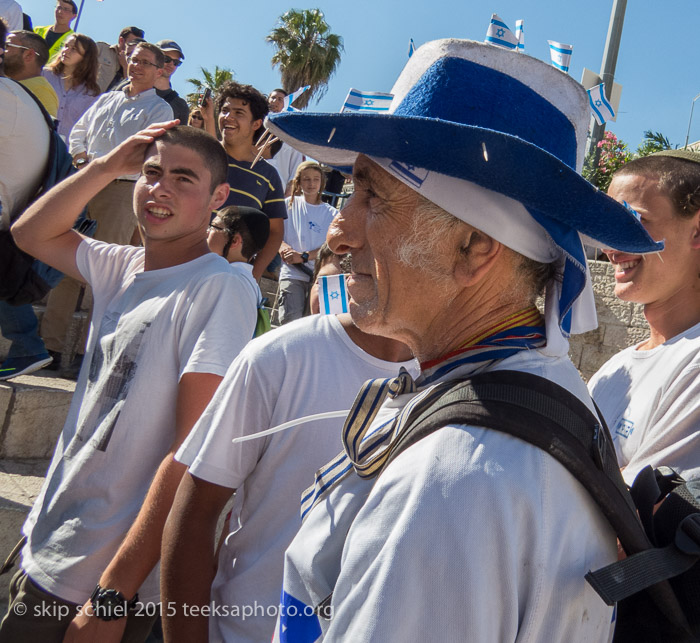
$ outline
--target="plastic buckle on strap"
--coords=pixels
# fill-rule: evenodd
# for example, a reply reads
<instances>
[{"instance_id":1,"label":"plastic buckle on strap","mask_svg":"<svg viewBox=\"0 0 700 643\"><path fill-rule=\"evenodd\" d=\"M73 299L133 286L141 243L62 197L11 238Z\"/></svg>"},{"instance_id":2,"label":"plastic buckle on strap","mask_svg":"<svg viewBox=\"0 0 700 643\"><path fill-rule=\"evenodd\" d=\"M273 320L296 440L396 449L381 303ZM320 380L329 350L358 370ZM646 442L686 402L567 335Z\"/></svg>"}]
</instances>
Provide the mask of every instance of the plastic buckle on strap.
<instances>
[{"instance_id":1,"label":"plastic buckle on strap","mask_svg":"<svg viewBox=\"0 0 700 643\"><path fill-rule=\"evenodd\" d=\"M674 540L675 546L684 553L695 556L700 556L700 513L695 513L687 516L681 521L677 528Z\"/></svg>"},{"instance_id":2,"label":"plastic buckle on strap","mask_svg":"<svg viewBox=\"0 0 700 643\"><path fill-rule=\"evenodd\" d=\"M597 423L594 424L593 445L593 457L596 464L600 470L603 470L604 457L606 452L605 433L602 429L601 425Z\"/></svg>"}]
</instances>

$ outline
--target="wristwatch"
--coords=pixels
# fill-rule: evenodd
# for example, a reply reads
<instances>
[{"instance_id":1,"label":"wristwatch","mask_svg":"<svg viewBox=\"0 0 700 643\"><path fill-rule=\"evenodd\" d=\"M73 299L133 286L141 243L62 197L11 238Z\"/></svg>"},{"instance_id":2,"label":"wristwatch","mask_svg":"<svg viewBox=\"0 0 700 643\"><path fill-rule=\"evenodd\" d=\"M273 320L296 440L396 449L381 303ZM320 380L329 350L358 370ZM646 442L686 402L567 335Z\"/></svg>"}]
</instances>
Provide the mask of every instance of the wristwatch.
<instances>
[{"instance_id":1,"label":"wristwatch","mask_svg":"<svg viewBox=\"0 0 700 643\"><path fill-rule=\"evenodd\" d=\"M301 253L302 262L306 264L309 260L309 254L308 252L305 252Z\"/></svg>"},{"instance_id":2,"label":"wristwatch","mask_svg":"<svg viewBox=\"0 0 700 643\"><path fill-rule=\"evenodd\" d=\"M138 593L131 600L127 600L125 596L118 590L103 588L98 584L95 588L90 598L94 614L96 616L102 620L108 621L126 617L129 611L135 609L138 599Z\"/></svg>"},{"instance_id":3,"label":"wristwatch","mask_svg":"<svg viewBox=\"0 0 700 643\"><path fill-rule=\"evenodd\" d=\"M87 163L87 158L83 157L82 157L75 160L74 160L73 164L76 168L80 168L81 167Z\"/></svg>"}]
</instances>

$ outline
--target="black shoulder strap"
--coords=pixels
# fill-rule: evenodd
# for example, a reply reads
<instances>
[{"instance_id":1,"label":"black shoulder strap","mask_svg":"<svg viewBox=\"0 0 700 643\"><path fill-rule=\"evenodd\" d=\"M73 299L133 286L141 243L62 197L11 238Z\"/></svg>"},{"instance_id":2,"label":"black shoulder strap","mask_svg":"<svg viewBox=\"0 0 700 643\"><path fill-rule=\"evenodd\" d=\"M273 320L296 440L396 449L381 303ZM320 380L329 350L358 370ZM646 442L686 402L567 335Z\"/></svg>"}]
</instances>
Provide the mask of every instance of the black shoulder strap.
<instances>
[{"instance_id":1,"label":"black shoulder strap","mask_svg":"<svg viewBox=\"0 0 700 643\"><path fill-rule=\"evenodd\" d=\"M626 553L630 555L654 549L638 516L634 502L621 475L609 431L602 417L596 417L584 403L564 388L542 377L515 371L494 371L459 380L455 380L438 385L425 403L416 406L405 422L410 427L395 444L383 468L401 452L431 433L448 425L469 425L487 428L511 435L544 450L562 464L587 490L599 507L616 533ZM668 583L664 581L647 590L671 621L684 623L685 617Z\"/></svg>"}]
</instances>

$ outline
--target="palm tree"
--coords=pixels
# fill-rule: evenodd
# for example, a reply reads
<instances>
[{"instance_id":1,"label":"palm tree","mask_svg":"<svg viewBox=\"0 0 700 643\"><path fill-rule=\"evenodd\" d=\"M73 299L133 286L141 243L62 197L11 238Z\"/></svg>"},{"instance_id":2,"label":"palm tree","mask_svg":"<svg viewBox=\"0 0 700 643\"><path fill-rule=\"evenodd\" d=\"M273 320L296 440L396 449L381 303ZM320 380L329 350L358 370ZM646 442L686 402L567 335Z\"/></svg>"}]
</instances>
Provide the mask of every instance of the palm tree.
<instances>
[{"instance_id":1,"label":"palm tree","mask_svg":"<svg viewBox=\"0 0 700 643\"><path fill-rule=\"evenodd\" d=\"M200 68L204 81L194 78L186 79L186 81L194 86L196 90L195 93L187 94L186 99L191 108L196 106L200 94L208 87L214 93L226 82L233 80L234 74L233 70L226 68L220 68L216 65L213 73L202 67Z\"/></svg>"},{"instance_id":2,"label":"palm tree","mask_svg":"<svg viewBox=\"0 0 700 643\"><path fill-rule=\"evenodd\" d=\"M330 28L324 19L324 15L319 9L303 10L292 9L283 14L279 20L279 24L266 38L267 42L272 43L277 49L271 60L273 66L280 66L282 86L288 93L308 84L311 88L295 101L295 106L301 108L307 106L313 97L318 101L326 92L328 82L338 67L343 49L342 37L336 34L330 33Z\"/></svg>"},{"instance_id":3,"label":"palm tree","mask_svg":"<svg viewBox=\"0 0 700 643\"><path fill-rule=\"evenodd\" d=\"M637 150L637 155L640 157L664 150L672 149L672 146L668 138L661 133L648 130L644 132L644 139Z\"/></svg>"}]
</instances>

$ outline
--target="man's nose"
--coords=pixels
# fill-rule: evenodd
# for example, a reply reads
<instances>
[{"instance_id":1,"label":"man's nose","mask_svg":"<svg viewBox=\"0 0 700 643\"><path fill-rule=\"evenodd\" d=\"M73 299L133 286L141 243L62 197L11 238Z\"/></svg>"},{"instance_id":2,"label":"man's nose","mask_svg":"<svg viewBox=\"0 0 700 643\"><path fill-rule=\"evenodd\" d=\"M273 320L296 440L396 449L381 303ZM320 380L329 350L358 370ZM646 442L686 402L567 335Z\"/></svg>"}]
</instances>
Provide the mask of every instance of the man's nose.
<instances>
[{"instance_id":1,"label":"man's nose","mask_svg":"<svg viewBox=\"0 0 700 643\"><path fill-rule=\"evenodd\" d=\"M326 240L329 247L335 254L340 255L346 254L362 247L364 240L363 232L364 228L363 223L363 216L359 208L355 207L351 198L347 205L336 215L331 224L328 231Z\"/></svg>"}]
</instances>

